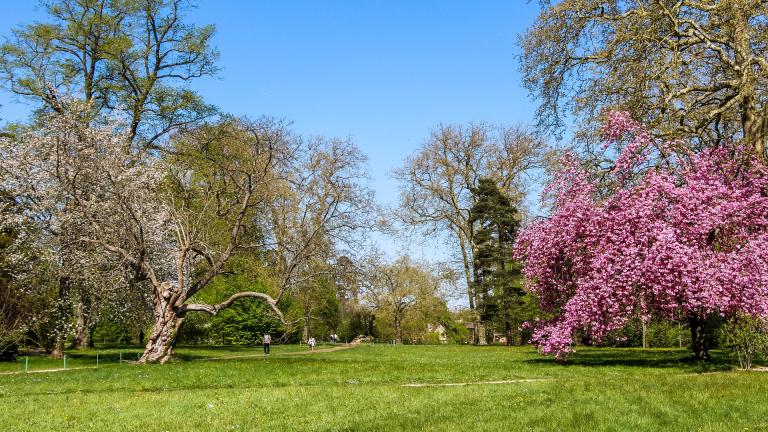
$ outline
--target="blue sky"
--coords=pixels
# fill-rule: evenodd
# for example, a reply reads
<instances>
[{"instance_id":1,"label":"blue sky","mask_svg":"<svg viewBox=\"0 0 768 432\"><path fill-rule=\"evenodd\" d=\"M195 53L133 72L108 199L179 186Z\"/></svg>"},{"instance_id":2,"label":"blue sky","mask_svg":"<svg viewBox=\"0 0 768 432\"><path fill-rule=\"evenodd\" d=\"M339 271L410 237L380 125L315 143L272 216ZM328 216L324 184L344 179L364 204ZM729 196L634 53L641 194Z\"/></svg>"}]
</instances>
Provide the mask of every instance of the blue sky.
<instances>
[{"instance_id":1,"label":"blue sky","mask_svg":"<svg viewBox=\"0 0 768 432\"><path fill-rule=\"evenodd\" d=\"M291 120L298 134L350 137L368 156L377 198L384 204L395 205L398 197L397 183L386 175L423 142L431 129L441 123L480 121L509 124L531 122L534 106L520 83L516 37L534 22L538 9L537 3L520 0L494 1L265 1L199 0L197 9L189 15L193 22L218 26L214 42L221 52L222 71L217 79L202 80L192 85L209 101L229 113L256 117L263 114ZM5 1L0 19L0 35L8 36L11 27L44 18L35 1ZM21 120L30 112L27 105L15 103L7 93L0 93L0 119ZM383 248L395 252L395 244L384 242ZM412 253L428 256L433 252L421 249Z\"/></svg>"}]
</instances>

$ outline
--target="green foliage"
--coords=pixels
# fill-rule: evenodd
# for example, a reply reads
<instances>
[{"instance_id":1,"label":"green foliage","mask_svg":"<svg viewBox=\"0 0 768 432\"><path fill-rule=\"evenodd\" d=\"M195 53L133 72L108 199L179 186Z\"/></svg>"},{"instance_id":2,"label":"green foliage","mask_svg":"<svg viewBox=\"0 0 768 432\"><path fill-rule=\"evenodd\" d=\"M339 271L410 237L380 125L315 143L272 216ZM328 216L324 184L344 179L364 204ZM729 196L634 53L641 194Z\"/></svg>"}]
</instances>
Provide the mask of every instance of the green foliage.
<instances>
[{"instance_id":1,"label":"green foliage","mask_svg":"<svg viewBox=\"0 0 768 432\"><path fill-rule=\"evenodd\" d=\"M94 342L98 343L117 344L127 344L135 340L138 341L138 333L132 334L131 329L127 324L113 320L109 320L99 324L95 327L91 336Z\"/></svg>"},{"instance_id":2,"label":"green foliage","mask_svg":"<svg viewBox=\"0 0 768 432\"><path fill-rule=\"evenodd\" d=\"M519 263L512 260L512 248L519 225L519 214L509 198L504 195L493 180L481 177L477 187L472 189L473 198L475 203L471 209L469 220L473 229L474 240L477 247L474 257L474 273L473 288L477 296L477 306L481 320L491 324L490 328L505 335L510 339L520 340L519 328L522 323L537 315L538 308L533 298L525 294L523 287L522 267Z\"/></svg>"},{"instance_id":3,"label":"green foliage","mask_svg":"<svg viewBox=\"0 0 768 432\"><path fill-rule=\"evenodd\" d=\"M385 340L410 343L421 343L429 331L429 327L437 325L448 312L445 301L441 296L440 289L445 280L443 276L435 273L428 265L413 261L408 255L400 257L391 263L379 263L372 265L366 272L370 280L365 294L366 300L376 313L375 326L380 339Z\"/></svg>"},{"instance_id":4,"label":"green foliage","mask_svg":"<svg viewBox=\"0 0 768 432\"><path fill-rule=\"evenodd\" d=\"M203 313L189 313L178 335L179 343L207 343L221 345L253 345L261 343L263 333L270 333L275 341L283 335L282 325L269 306L259 299L246 298L239 300L231 306L219 312L214 316ZM240 257L229 262L230 268L237 268L240 274L219 277L195 297L199 300L211 304L219 302L235 293L243 291L268 291L268 287L257 277L253 258Z\"/></svg>"},{"instance_id":5,"label":"green foliage","mask_svg":"<svg viewBox=\"0 0 768 432\"><path fill-rule=\"evenodd\" d=\"M651 321L646 328L646 338L648 347L657 348L665 348L686 347L690 345L690 329L680 324L668 321ZM643 346L641 340L638 346Z\"/></svg>"},{"instance_id":6,"label":"green foliage","mask_svg":"<svg viewBox=\"0 0 768 432\"><path fill-rule=\"evenodd\" d=\"M184 21L190 6L185 2L166 0L132 0L110 1L51 0L43 2L43 9L47 14L46 20L21 26L13 30L13 36L0 47L0 77L11 92L32 100L42 112L60 111L62 102L60 95L73 95L91 104L96 115L121 109L130 119L129 134L148 146L177 128L198 122L214 113L215 109L184 84L201 77L216 75L219 52L210 44L216 29L212 26L198 26Z\"/></svg>"},{"instance_id":7,"label":"green foliage","mask_svg":"<svg viewBox=\"0 0 768 432\"><path fill-rule=\"evenodd\" d=\"M500 311L509 308L516 298L522 296L523 291L519 283L521 266L511 261L513 241L519 224L516 210L491 179L481 178L477 187L472 189L474 204L471 209L469 221L473 229L474 241L477 246L473 264L474 272L473 289L477 295L481 321L489 321L497 317Z\"/></svg>"},{"instance_id":8,"label":"green foliage","mask_svg":"<svg viewBox=\"0 0 768 432\"><path fill-rule=\"evenodd\" d=\"M340 334L340 327L342 323L341 310L341 305L337 295L337 287L332 277L322 274L309 281L288 296L292 304L289 314L296 317L295 319L300 320L303 326L303 337L327 338L332 333Z\"/></svg>"},{"instance_id":9,"label":"green foliage","mask_svg":"<svg viewBox=\"0 0 768 432\"><path fill-rule=\"evenodd\" d=\"M261 343L263 334L269 333L275 338L281 334L282 324L272 313L269 307L256 299L245 299L222 311L210 320L210 340L225 345L253 345Z\"/></svg>"},{"instance_id":10,"label":"green foliage","mask_svg":"<svg viewBox=\"0 0 768 432\"><path fill-rule=\"evenodd\" d=\"M447 343L452 344L462 344L467 342L469 337L469 330L461 323L453 319L450 313L442 323L446 328Z\"/></svg>"},{"instance_id":11,"label":"green foliage","mask_svg":"<svg viewBox=\"0 0 768 432\"><path fill-rule=\"evenodd\" d=\"M179 343L186 344L197 344L204 343L220 345L246 346L260 344L264 333L270 333L275 341L283 335L282 325L272 312L268 306L256 299L243 299L229 308L221 311L215 316L203 314L191 314L187 319L178 336Z\"/></svg>"},{"instance_id":12,"label":"green foliage","mask_svg":"<svg viewBox=\"0 0 768 432\"><path fill-rule=\"evenodd\" d=\"M758 317L744 314L739 314L724 324L720 330L720 336L723 343L738 360L740 367L747 370L752 368L754 356L761 354L768 354L768 322Z\"/></svg>"},{"instance_id":13,"label":"green foliage","mask_svg":"<svg viewBox=\"0 0 768 432\"><path fill-rule=\"evenodd\" d=\"M646 328L646 341L649 348L673 348L686 347L690 346L690 329L685 325L669 321L659 320L661 321L654 320L647 323ZM638 348L642 347L642 323L639 317L631 320L622 328L611 333L602 345L606 346L625 347L633 347Z\"/></svg>"},{"instance_id":14,"label":"green foliage","mask_svg":"<svg viewBox=\"0 0 768 432\"><path fill-rule=\"evenodd\" d=\"M430 332L426 334L423 338L422 343L428 345L439 345L441 342L439 336L439 334Z\"/></svg>"},{"instance_id":15,"label":"green foliage","mask_svg":"<svg viewBox=\"0 0 768 432\"><path fill-rule=\"evenodd\" d=\"M342 341L351 341L356 337L361 335L366 336L370 336L376 338L379 336L376 326L376 318L372 311L360 308L355 308L347 313L341 322L339 330L337 333Z\"/></svg>"}]
</instances>

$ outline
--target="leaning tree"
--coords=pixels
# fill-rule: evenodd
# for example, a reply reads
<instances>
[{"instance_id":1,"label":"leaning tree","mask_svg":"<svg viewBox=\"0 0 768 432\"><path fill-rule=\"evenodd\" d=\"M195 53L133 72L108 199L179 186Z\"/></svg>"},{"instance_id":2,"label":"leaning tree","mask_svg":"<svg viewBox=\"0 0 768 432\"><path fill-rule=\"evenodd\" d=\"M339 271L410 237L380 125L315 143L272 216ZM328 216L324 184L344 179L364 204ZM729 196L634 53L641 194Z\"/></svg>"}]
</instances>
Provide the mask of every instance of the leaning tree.
<instances>
[{"instance_id":1,"label":"leaning tree","mask_svg":"<svg viewBox=\"0 0 768 432\"><path fill-rule=\"evenodd\" d=\"M164 362L172 357L176 336L188 312L216 313L242 298L262 298L280 319L284 319L278 303L286 292L313 275L306 269L328 239L342 241L349 232L363 226L370 195L361 182L363 157L351 143L324 140L307 143L290 133L282 123L269 120L254 121L233 119L197 128L173 138L168 154L162 157L139 150L127 152L125 146L130 130L117 123L99 127L83 125L81 112L48 115L41 130L24 132L12 143L6 139L2 148L6 187L28 200L33 216L47 220L53 228L64 227L73 235L55 237L68 239L68 248L99 251L113 258L116 267L131 269L131 277L151 289L154 322L141 362ZM216 304L199 303L194 296L216 279L233 271L228 265L234 256L258 251L275 270L272 292L240 291ZM62 201L76 203L64 211L58 204Z\"/></svg>"},{"instance_id":2,"label":"leaning tree","mask_svg":"<svg viewBox=\"0 0 768 432\"><path fill-rule=\"evenodd\" d=\"M654 315L672 319L687 319L690 326L694 354L699 358L709 357L704 332L706 320L716 315L726 316L741 313L763 317L768 316L768 186L768 170L749 149L739 146L713 148L697 154L674 154L670 149L676 144L657 141L625 112L611 114L603 132L609 154L620 149L608 177L591 176L574 154L564 157L563 168L548 187L554 208L550 215L529 225L520 234L515 245L517 256L524 261L528 288L538 296L542 308L555 318L542 322L534 331L533 340L542 352L566 359L577 331L583 331L595 341L603 340L610 331L620 328L632 317Z\"/></svg>"},{"instance_id":3,"label":"leaning tree","mask_svg":"<svg viewBox=\"0 0 768 432\"><path fill-rule=\"evenodd\" d=\"M81 120L86 123L102 121L104 116L117 112L126 116L126 148L132 143L140 147L162 148L173 131L199 123L215 114L217 109L203 101L188 85L199 78L217 74L218 51L211 44L216 29L213 25L200 26L189 22L188 14L194 3L181 0L45 0L40 6L45 15L43 20L13 28L10 37L0 43L0 87L33 104L36 113L65 112L68 98L75 97L89 106L89 112ZM65 245L72 243L67 239L56 239L62 246L56 249L60 266L58 273L59 292L56 301L59 317L55 332L57 341L53 350L54 356L61 356L74 307L76 319L74 346L86 347L90 341L90 330L95 325L105 300L114 300L87 283L80 271L68 271L78 266L78 258L68 255L74 252ZM59 235L66 235L73 230L60 226ZM71 208L74 203L59 203L64 208Z\"/></svg>"}]
</instances>

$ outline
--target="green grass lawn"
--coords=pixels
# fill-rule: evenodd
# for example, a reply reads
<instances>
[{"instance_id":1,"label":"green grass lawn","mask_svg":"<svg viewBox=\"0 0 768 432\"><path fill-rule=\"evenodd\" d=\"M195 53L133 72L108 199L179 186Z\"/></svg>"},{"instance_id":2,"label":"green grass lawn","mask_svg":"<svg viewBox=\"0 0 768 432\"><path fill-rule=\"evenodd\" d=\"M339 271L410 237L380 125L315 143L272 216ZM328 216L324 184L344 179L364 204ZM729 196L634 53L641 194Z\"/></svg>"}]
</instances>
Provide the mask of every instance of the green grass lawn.
<instances>
[{"instance_id":1,"label":"green grass lawn","mask_svg":"<svg viewBox=\"0 0 768 432\"><path fill-rule=\"evenodd\" d=\"M0 429L6 431L149 431L270 430L355 431L359 430L494 431L768 431L768 373L734 371L721 354L712 364L702 365L684 361L688 352L676 350L581 349L566 367L544 358L528 347L402 346L375 345L310 355L292 354L305 351L307 347L277 346L271 358L256 357L203 361L207 358L258 354L258 348L179 348L181 360L171 364L144 366L108 363L97 369L83 369L60 372L0 375ZM91 359L92 351L69 353L85 366ZM475 383L471 385L410 387L405 384L451 384ZM478 383L486 381L516 381L498 384Z\"/></svg>"}]
</instances>

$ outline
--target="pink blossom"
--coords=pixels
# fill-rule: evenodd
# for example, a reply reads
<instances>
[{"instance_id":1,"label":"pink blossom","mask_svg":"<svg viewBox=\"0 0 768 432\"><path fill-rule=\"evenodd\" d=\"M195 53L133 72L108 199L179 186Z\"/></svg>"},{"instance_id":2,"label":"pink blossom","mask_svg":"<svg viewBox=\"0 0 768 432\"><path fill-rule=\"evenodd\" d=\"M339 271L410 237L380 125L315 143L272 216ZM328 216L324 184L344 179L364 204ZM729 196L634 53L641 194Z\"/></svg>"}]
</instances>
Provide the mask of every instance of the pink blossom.
<instances>
[{"instance_id":1,"label":"pink blossom","mask_svg":"<svg viewBox=\"0 0 768 432\"><path fill-rule=\"evenodd\" d=\"M653 143L648 133L624 113L612 113L601 133L610 147L629 135L629 143L618 150L613 176L617 185L609 196L597 197L598 184L581 168L582 164L573 154L565 155L564 170L554 177L546 190L553 197L554 209L550 217L532 222L520 234L516 244L516 257L524 261L528 289L539 297L541 308L557 317L536 327L532 339L542 353L565 359L572 350L573 336L579 328L597 342L638 314L647 317L651 314L671 319L687 316L729 315L739 312L768 317L768 210L768 169L741 148L708 150L670 165L675 168L638 169L639 163L648 159L646 151Z\"/></svg>"}]
</instances>

